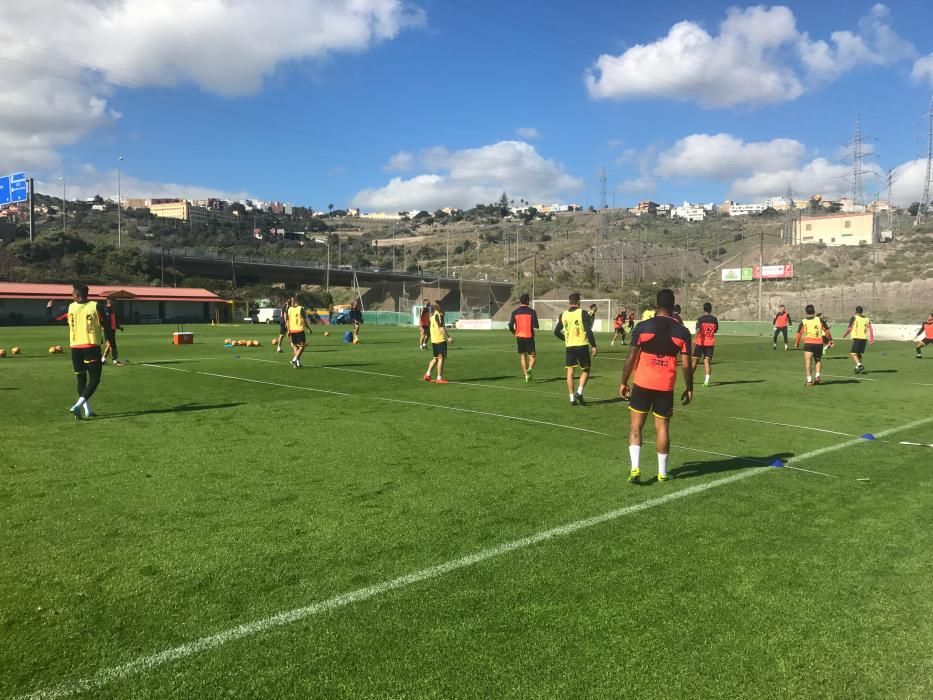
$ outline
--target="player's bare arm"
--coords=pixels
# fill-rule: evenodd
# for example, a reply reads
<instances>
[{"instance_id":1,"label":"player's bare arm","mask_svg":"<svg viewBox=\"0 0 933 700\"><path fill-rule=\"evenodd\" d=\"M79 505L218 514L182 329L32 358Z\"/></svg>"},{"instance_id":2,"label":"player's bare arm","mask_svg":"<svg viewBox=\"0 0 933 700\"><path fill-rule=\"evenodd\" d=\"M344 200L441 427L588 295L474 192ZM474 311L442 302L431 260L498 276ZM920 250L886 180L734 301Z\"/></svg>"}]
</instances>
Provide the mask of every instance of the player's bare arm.
<instances>
[{"instance_id":1,"label":"player's bare arm","mask_svg":"<svg viewBox=\"0 0 933 700\"><path fill-rule=\"evenodd\" d=\"M640 345L632 345L630 347L620 382L619 394L622 399L627 399L629 394L629 380L637 364L641 351Z\"/></svg>"},{"instance_id":2,"label":"player's bare arm","mask_svg":"<svg viewBox=\"0 0 933 700\"><path fill-rule=\"evenodd\" d=\"M681 362L682 372L685 384L685 389L681 397L682 405L687 405L692 401L693 395L693 365L691 361L689 352L685 352L681 354Z\"/></svg>"}]
</instances>

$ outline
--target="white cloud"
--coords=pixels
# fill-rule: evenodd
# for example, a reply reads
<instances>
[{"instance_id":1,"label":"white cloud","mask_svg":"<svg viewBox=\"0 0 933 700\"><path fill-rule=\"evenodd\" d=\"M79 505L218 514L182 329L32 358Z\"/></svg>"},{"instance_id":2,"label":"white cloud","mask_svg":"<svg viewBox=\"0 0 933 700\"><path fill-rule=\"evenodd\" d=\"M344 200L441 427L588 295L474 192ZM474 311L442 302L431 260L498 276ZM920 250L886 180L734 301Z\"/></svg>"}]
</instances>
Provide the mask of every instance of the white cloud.
<instances>
[{"instance_id":1,"label":"white cloud","mask_svg":"<svg viewBox=\"0 0 933 700\"><path fill-rule=\"evenodd\" d=\"M685 102L695 102L704 107L729 107L742 104L767 104L794 100L822 81L831 80L861 64L888 65L913 55L913 46L899 37L887 23L887 7L877 4L859 23L858 32L838 31L830 34L830 41L812 40L798 30L793 12L785 6L730 8L715 37L694 21L682 21L673 25L666 36L652 43L633 46L620 55L602 54L586 72L585 82L592 99L619 99L662 98Z\"/></svg>"},{"instance_id":2,"label":"white cloud","mask_svg":"<svg viewBox=\"0 0 933 700\"><path fill-rule=\"evenodd\" d=\"M124 198L177 198L200 199L214 197L234 201L251 197L248 193L241 191L231 191L197 185L158 182L141 179L126 172L121 172L120 183L120 192ZM66 195L69 200L87 199L96 195L115 200L117 199L117 170L101 171L90 164L83 164L70 176L66 180ZM61 196L61 183L53 180L48 181L36 180L36 191L54 196Z\"/></svg>"},{"instance_id":3,"label":"white cloud","mask_svg":"<svg viewBox=\"0 0 933 700\"><path fill-rule=\"evenodd\" d=\"M4 98L0 106L0 166L51 171L58 167L57 148L78 141L90 130L110 123L120 115L107 106L114 88L167 87L188 84L229 97L255 93L280 64L326 59L337 52L361 52L425 20L422 12L400 0L205 0L194 2L187 0L32 0L27 3L5 3L0 31L0 65L4 66Z\"/></svg>"},{"instance_id":4,"label":"white cloud","mask_svg":"<svg viewBox=\"0 0 933 700\"><path fill-rule=\"evenodd\" d=\"M418 175L408 179L396 177L383 187L364 189L355 195L351 204L371 210L420 209L433 210L444 206L471 207L476 204L496 201L504 190L514 199L522 198L537 201L547 201L582 188L582 181L566 173L561 165L553 160L543 158L530 144L519 141L504 141L478 148L450 151L438 146L421 153L422 165L433 172Z\"/></svg>"},{"instance_id":5,"label":"white cloud","mask_svg":"<svg viewBox=\"0 0 933 700\"><path fill-rule=\"evenodd\" d=\"M926 173L927 160L923 158L906 162L896 167L892 174L892 199L895 204L906 207L912 203L919 201L922 196Z\"/></svg>"},{"instance_id":6,"label":"white cloud","mask_svg":"<svg viewBox=\"0 0 933 700\"><path fill-rule=\"evenodd\" d=\"M913 57L916 52L912 44L900 38L887 23L889 11L885 5L876 4L867 16L860 20L858 32L844 31L835 31L830 34L830 43L822 40L811 41L805 34L798 44L802 62L812 77L822 81L832 81L861 64L888 66L901 60Z\"/></svg>"},{"instance_id":7,"label":"white cloud","mask_svg":"<svg viewBox=\"0 0 933 700\"><path fill-rule=\"evenodd\" d=\"M412 153L403 150L392 155L387 162L383 165L382 169L387 172L406 172L412 170L415 164L415 158Z\"/></svg>"},{"instance_id":8,"label":"white cloud","mask_svg":"<svg viewBox=\"0 0 933 700\"><path fill-rule=\"evenodd\" d=\"M911 74L912 81L919 83L926 83L933 88L933 53L919 58L914 62Z\"/></svg>"},{"instance_id":9,"label":"white cloud","mask_svg":"<svg viewBox=\"0 0 933 700\"><path fill-rule=\"evenodd\" d=\"M804 145L793 139L780 138L764 142L746 142L729 134L722 133L714 135L694 134L681 139L659 155L655 174L668 177L692 177L731 178L754 173L763 169L780 170L792 167L804 156L806 149Z\"/></svg>"},{"instance_id":10,"label":"white cloud","mask_svg":"<svg viewBox=\"0 0 933 700\"><path fill-rule=\"evenodd\" d=\"M536 127L520 127L516 131L517 136L524 140L537 140L541 138L541 133Z\"/></svg>"},{"instance_id":11,"label":"white cloud","mask_svg":"<svg viewBox=\"0 0 933 700\"><path fill-rule=\"evenodd\" d=\"M833 163L820 156L800 167L757 172L745 178L740 178L733 182L730 191L730 195L740 200L756 200L784 193L789 184L798 198L807 198L815 194L821 194L825 198L842 196L848 191L851 168L847 165ZM871 176L866 176L866 182L872 180Z\"/></svg>"}]
</instances>

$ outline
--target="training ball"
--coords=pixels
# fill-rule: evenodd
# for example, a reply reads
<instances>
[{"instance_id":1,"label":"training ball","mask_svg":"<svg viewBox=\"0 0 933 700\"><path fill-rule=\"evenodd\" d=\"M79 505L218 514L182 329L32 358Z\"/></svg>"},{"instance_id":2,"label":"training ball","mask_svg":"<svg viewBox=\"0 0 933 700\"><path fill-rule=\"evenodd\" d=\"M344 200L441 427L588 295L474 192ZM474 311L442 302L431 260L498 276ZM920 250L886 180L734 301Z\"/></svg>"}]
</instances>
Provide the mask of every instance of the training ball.
<instances>
[{"instance_id":1,"label":"training ball","mask_svg":"<svg viewBox=\"0 0 933 700\"><path fill-rule=\"evenodd\" d=\"M257 338L257 340L253 340L253 345L254 347L258 347L260 346L260 342Z\"/></svg>"},{"instance_id":2,"label":"training ball","mask_svg":"<svg viewBox=\"0 0 933 700\"><path fill-rule=\"evenodd\" d=\"M51 346L47 349L49 353L53 353L57 352L55 346Z\"/></svg>"},{"instance_id":3,"label":"training ball","mask_svg":"<svg viewBox=\"0 0 933 700\"><path fill-rule=\"evenodd\" d=\"M326 337L330 336L329 335L329 331L324 331L323 335Z\"/></svg>"},{"instance_id":4,"label":"training ball","mask_svg":"<svg viewBox=\"0 0 933 700\"><path fill-rule=\"evenodd\" d=\"M7 354L5 349L1 348L0 349L0 357L5 357L6 355Z\"/></svg>"},{"instance_id":5,"label":"training ball","mask_svg":"<svg viewBox=\"0 0 933 700\"><path fill-rule=\"evenodd\" d=\"M56 352L58 353L62 353L63 351L63 350L62 346L58 345L56 347Z\"/></svg>"},{"instance_id":6,"label":"training ball","mask_svg":"<svg viewBox=\"0 0 933 700\"><path fill-rule=\"evenodd\" d=\"M279 338L275 337L271 340L271 344L275 346L276 345L278 344L278 339Z\"/></svg>"},{"instance_id":7,"label":"training ball","mask_svg":"<svg viewBox=\"0 0 933 700\"><path fill-rule=\"evenodd\" d=\"M13 347L11 351L13 355L19 355L21 351L21 350L19 347Z\"/></svg>"}]
</instances>

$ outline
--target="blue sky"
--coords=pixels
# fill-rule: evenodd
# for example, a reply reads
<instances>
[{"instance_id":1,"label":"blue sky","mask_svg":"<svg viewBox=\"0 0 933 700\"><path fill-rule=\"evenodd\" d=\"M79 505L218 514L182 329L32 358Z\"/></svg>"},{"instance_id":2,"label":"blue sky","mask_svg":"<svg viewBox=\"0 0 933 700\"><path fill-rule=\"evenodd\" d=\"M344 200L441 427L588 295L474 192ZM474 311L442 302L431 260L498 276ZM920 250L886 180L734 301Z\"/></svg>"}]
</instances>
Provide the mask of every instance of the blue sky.
<instances>
[{"instance_id":1,"label":"blue sky","mask_svg":"<svg viewBox=\"0 0 933 700\"><path fill-rule=\"evenodd\" d=\"M933 2L848 2L791 2L779 7L685 2L652 3L464 0L460 2L375 0L165 1L156 9L142 0L38 0L14 12L0 32L0 56L21 98L0 108L0 163L6 170L29 169L46 191L57 191L64 175L71 195L114 194L117 156L122 154L125 196L247 196L319 207L357 205L369 210L471 205L505 189L517 199L598 204L600 168L607 170L610 203L630 204L644 198L665 201L756 200L793 186L798 196L847 193L843 143L850 139L857 115L876 157L866 160L866 169L896 169L895 200L919 198L926 112L933 89ZM885 185L868 174L865 181L868 197Z\"/></svg>"}]
</instances>

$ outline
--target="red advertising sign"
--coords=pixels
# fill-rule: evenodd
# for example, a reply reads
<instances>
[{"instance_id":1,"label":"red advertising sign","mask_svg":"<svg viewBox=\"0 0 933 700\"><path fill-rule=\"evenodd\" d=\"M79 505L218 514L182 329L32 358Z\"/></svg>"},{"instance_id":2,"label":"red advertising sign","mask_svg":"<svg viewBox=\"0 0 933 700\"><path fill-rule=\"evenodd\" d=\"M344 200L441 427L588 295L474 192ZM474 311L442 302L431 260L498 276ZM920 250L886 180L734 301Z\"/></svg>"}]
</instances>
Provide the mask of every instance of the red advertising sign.
<instances>
[{"instance_id":1,"label":"red advertising sign","mask_svg":"<svg viewBox=\"0 0 933 700\"><path fill-rule=\"evenodd\" d=\"M754 266L753 271L753 279L788 279L793 278L793 264L787 264L785 265L778 265Z\"/></svg>"}]
</instances>

